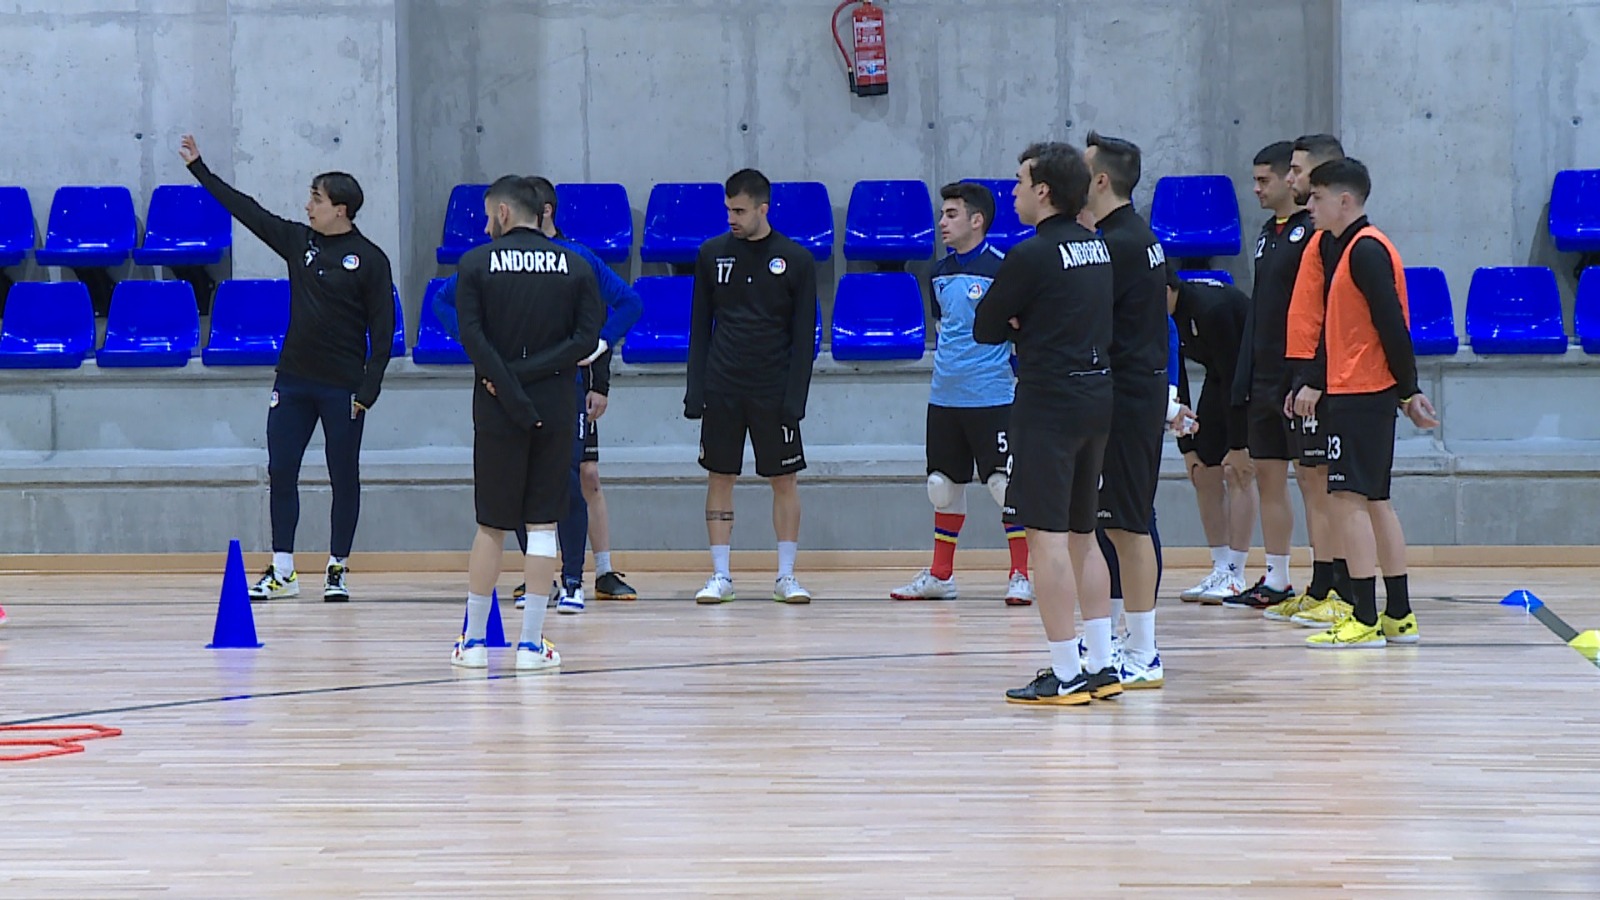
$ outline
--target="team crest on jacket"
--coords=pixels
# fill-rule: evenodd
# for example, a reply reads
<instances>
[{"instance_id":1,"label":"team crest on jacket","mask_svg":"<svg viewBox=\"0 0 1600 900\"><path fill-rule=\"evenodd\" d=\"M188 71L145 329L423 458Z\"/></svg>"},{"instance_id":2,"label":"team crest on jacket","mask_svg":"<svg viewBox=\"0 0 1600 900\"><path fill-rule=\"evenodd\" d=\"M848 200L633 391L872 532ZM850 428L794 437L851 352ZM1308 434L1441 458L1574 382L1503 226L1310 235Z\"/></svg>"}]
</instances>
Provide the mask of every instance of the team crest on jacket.
<instances>
[{"instance_id":1,"label":"team crest on jacket","mask_svg":"<svg viewBox=\"0 0 1600 900\"><path fill-rule=\"evenodd\" d=\"M1290 232L1289 239L1291 243L1299 243L1306 235L1306 230L1303 225L1297 226Z\"/></svg>"},{"instance_id":2,"label":"team crest on jacket","mask_svg":"<svg viewBox=\"0 0 1600 900\"><path fill-rule=\"evenodd\" d=\"M781 276L786 272L787 264L785 260L781 257L775 257L769 261L768 267L770 272L775 276Z\"/></svg>"},{"instance_id":3,"label":"team crest on jacket","mask_svg":"<svg viewBox=\"0 0 1600 900\"><path fill-rule=\"evenodd\" d=\"M343 268L350 271L354 271L358 269L360 265L360 260L358 256L354 254L347 254L342 261Z\"/></svg>"},{"instance_id":4,"label":"team crest on jacket","mask_svg":"<svg viewBox=\"0 0 1600 900\"><path fill-rule=\"evenodd\" d=\"M978 283L974 282L969 287L967 294L968 299L975 301L980 300L985 293L982 285Z\"/></svg>"}]
</instances>

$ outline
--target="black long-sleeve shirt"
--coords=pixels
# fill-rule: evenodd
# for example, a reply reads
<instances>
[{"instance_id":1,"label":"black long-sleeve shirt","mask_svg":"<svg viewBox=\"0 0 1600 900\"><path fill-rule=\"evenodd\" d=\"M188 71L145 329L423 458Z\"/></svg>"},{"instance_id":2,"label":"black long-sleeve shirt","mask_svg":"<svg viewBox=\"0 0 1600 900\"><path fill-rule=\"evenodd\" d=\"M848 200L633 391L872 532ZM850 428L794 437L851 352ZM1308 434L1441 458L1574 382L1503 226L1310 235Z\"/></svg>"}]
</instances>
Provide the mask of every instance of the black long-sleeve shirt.
<instances>
[{"instance_id":1,"label":"black long-sleeve shirt","mask_svg":"<svg viewBox=\"0 0 1600 900\"><path fill-rule=\"evenodd\" d=\"M1228 284L1202 282L1183 282L1179 289L1177 304L1172 316L1176 325L1183 357L1199 363L1206 369L1209 383L1220 385L1231 394L1239 361L1250 301L1241 291ZM1180 390L1180 401L1190 404L1190 397L1186 390ZM1185 378L1180 384L1180 389L1188 386Z\"/></svg>"},{"instance_id":2,"label":"black long-sleeve shirt","mask_svg":"<svg viewBox=\"0 0 1600 900\"><path fill-rule=\"evenodd\" d=\"M605 312L593 271L576 251L552 241L532 228L521 227L464 254L458 264L457 304L462 345L477 370L473 409L475 426L486 430L529 429L542 426L542 415L569 415L576 402L576 365L595 351ZM491 396L482 382L485 378L496 387Z\"/></svg>"},{"instance_id":3,"label":"black long-sleeve shirt","mask_svg":"<svg viewBox=\"0 0 1600 900\"><path fill-rule=\"evenodd\" d=\"M1084 397L1111 399L1109 348L1113 339L1113 261L1104 241L1066 216L1056 215L1039 223L1035 234L1016 245L1007 254L985 296L976 309L973 327L974 340L987 345L1013 341L1018 358L1017 403L1028 403L1037 399L1070 403ZM1162 371L1164 376L1167 335L1162 321ZM1017 319L1020 327L1013 329L1011 319Z\"/></svg>"},{"instance_id":4,"label":"black long-sleeve shirt","mask_svg":"<svg viewBox=\"0 0 1600 900\"><path fill-rule=\"evenodd\" d=\"M812 372L817 310L817 282L811 253L775 230L759 240L744 240L725 233L701 245L695 268L684 414L697 419L704 409L706 392L741 396L777 397L786 416L797 421L804 417Z\"/></svg>"},{"instance_id":5,"label":"black long-sleeve shirt","mask_svg":"<svg viewBox=\"0 0 1600 900\"><path fill-rule=\"evenodd\" d=\"M1282 222L1271 216L1264 225L1258 238L1250 312L1238 370L1233 386L1234 404L1243 404L1258 390L1280 405L1288 386L1288 369L1286 358L1288 312L1302 255L1314 231L1308 211L1298 210Z\"/></svg>"},{"instance_id":6,"label":"black long-sleeve shirt","mask_svg":"<svg viewBox=\"0 0 1600 900\"><path fill-rule=\"evenodd\" d=\"M1169 348L1167 324L1165 256L1160 244L1147 223L1129 203L1113 211L1097 223L1111 257L1114 279L1113 336L1110 351L1111 368L1117 385L1142 384L1155 375L1166 376Z\"/></svg>"},{"instance_id":7,"label":"black long-sleeve shirt","mask_svg":"<svg viewBox=\"0 0 1600 900\"><path fill-rule=\"evenodd\" d=\"M1341 258L1346 247L1350 246L1349 261L1351 278L1368 305L1371 318L1401 398L1408 398L1419 391L1415 354L1405 314L1398 295L1397 280L1404 273L1396 273L1387 249L1375 239L1363 237L1350 244L1351 238L1370 223L1364 215L1339 235L1326 234L1320 245L1325 278L1324 297L1328 296ZM1326 335L1325 330L1315 357L1304 367L1303 384L1325 391L1327 383Z\"/></svg>"},{"instance_id":8,"label":"black long-sleeve shirt","mask_svg":"<svg viewBox=\"0 0 1600 900\"><path fill-rule=\"evenodd\" d=\"M276 370L352 391L358 403L370 408L376 401L390 356L394 328L393 287L390 261L383 251L355 229L340 235L323 235L304 224L277 217L212 173L200 158L187 166L195 178L241 223L286 262L291 292L290 320Z\"/></svg>"}]
</instances>

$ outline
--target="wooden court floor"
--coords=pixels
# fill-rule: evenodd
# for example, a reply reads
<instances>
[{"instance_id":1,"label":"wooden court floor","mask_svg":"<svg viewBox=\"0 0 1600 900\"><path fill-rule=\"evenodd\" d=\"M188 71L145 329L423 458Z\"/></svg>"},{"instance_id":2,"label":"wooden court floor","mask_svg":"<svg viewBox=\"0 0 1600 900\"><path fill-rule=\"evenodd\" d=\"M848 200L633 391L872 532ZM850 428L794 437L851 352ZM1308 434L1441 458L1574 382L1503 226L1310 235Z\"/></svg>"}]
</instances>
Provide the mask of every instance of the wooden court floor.
<instances>
[{"instance_id":1,"label":"wooden court floor","mask_svg":"<svg viewBox=\"0 0 1600 900\"><path fill-rule=\"evenodd\" d=\"M761 599L768 575L740 576L744 600L721 608L694 607L695 576L631 573L647 600L594 605L581 617L550 617L548 631L566 660L561 675L516 678L499 650L488 676L456 673L446 659L462 618L459 576L356 576L349 606L304 599L255 606L261 651L208 651L219 579L188 576L3 576L0 597L13 619L0 633L0 722L90 723L123 729L120 737L83 743L83 753L0 765L0 898L706 896L747 897L1155 897L1600 896L1600 672L1532 616L1497 605L1508 590L1529 587L1578 630L1600 627L1599 569L1417 570L1412 577L1424 643L1370 653L1308 651L1305 629L1265 622L1256 613L1163 602L1160 628L1169 686L1085 708L1015 708L1000 698L1046 662L1035 612L999 604L1000 577L967 573L960 602L897 604L879 598L911 573L885 570L810 576L817 603L789 608ZM1169 572L1169 594L1201 573ZM507 601L502 610L513 634L520 617Z\"/></svg>"}]
</instances>

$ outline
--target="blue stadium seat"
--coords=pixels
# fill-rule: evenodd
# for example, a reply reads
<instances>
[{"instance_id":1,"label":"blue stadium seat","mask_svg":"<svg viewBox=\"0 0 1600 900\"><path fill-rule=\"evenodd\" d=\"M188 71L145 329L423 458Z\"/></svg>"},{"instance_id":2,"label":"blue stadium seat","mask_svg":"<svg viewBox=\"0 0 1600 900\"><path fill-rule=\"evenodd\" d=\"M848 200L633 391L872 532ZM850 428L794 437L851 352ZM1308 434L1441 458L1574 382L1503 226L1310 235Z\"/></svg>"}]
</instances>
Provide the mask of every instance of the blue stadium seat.
<instances>
[{"instance_id":1,"label":"blue stadium seat","mask_svg":"<svg viewBox=\"0 0 1600 900\"><path fill-rule=\"evenodd\" d=\"M859 181L854 186L847 210L844 254L847 260L870 261L911 261L928 259L934 252L935 222L931 196L925 183L918 181L895 180L891 181Z\"/></svg>"},{"instance_id":2,"label":"blue stadium seat","mask_svg":"<svg viewBox=\"0 0 1600 900\"><path fill-rule=\"evenodd\" d=\"M202 353L202 362L208 366L276 365L289 322L290 306L290 289L288 280L229 280L218 285L212 307L210 337Z\"/></svg>"},{"instance_id":3,"label":"blue stadium seat","mask_svg":"<svg viewBox=\"0 0 1600 900\"><path fill-rule=\"evenodd\" d=\"M914 360L923 357L926 335L922 296L915 275L897 273L853 273L844 275L839 283L834 305L832 332L832 355L838 361L870 360Z\"/></svg>"},{"instance_id":4,"label":"blue stadium seat","mask_svg":"<svg viewBox=\"0 0 1600 900\"><path fill-rule=\"evenodd\" d=\"M1187 281L1215 281L1231 285L1235 283L1231 273L1225 270L1184 270L1178 272L1178 278Z\"/></svg>"},{"instance_id":5,"label":"blue stadium seat","mask_svg":"<svg viewBox=\"0 0 1600 900\"><path fill-rule=\"evenodd\" d=\"M484 209L484 194L489 186L482 184L459 184L452 189L448 202L443 228L441 244L436 251L437 262L442 265L455 265L466 251L489 240L485 230L487 219Z\"/></svg>"},{"instance_id":6,"label":"blue stadium seat","mask_svg":"<svg viewBox=\"0 0 1600 900\"><path fill-rule=\"evenodd\" d=\"M640 257L643 262L678 264L694 263L701 243L728 230L723 185L715 183L664 183L653 186L647 205L644 234Z\"/></svg>"},{"instance_id":7,"label":"blue stadium seat","mask_svg":"<svg viewBox=\"0 0 1600 900\"><path fill-rule=\"evenodd\" d=\"M1155 189L1151 210L1150 223L1167 256L1174 259L1237 255L1241 249L1241 222L1237 198L1232 181L1225 175L1171 176L1160 178Z\"/></svg>"},{"instance_id":8,"label":"blue stadium seat","mask_svg":"<svg viewBox=\"0 0 1600 900\"><path fill-rule=\"evenodd\" d=\"M406 352L404 314L403 308L397 286L393 288L394 323L393 338L391 345L391 358L403 358Z\"/></svg>"},{"instance_id":9,"label":"blue stadium seat","mask_svg":"<svg viewBox=\"0 0 1600 900\"><path fill-rule=\"evenodd\" d=\"M1574 312L1574 330L1585 352L1589 354L1600 354L1600 267L1589 267L1584 270L1578 285Z\"/></svg>"},{"instance_id":10,"label":"blue stadium seat","mask_svg":"<svg viewBox=\"0 0 1600 900\"><path fill-rule=\"evenodd\" d=\"M769 218L772 227L810 251L817 262L825 262L831 258L834 240L833 208L826 186L819 182L778 182L772 184L772 196Z\"/></svg>"},{"instance_id":11,"label":"blue stadium seat","mask_svg":"<svg viewBox=\"0 0 1600 900\"><path fill-rule=\"evenodd\" d=\"M0 267L20 265L35 245L35 226L29 196L25 188L12 186L0 187Z\"/></svg>"},{"instance_id":12,"label":"blue stadium seat","mask_svg":"<svg viewBox=\"0 0 1600 900\"><path fill-rule=\"evenodd\" d=\"M448 279L435 277L427 284L419 318L419 331L416 343L412 350L413 363L424 365L453 365L470 364L470 360L458 341L445 330L434 310L435 296Z\"/></svg>"},{"instance_id":13,"label":"blue stadium seat","mask_svg":"<svg viewBox=\"0 0 1600 900\"><path fill-rule=\"evenodd\" d=\"M1563 354L1567 351L1568 339L1563 326L1561 300L1554 273L1546 267L1487 267L1476 270L1471 281L1466 309L1467 335L1473 351L1479 354Z\"/></svg>"},{"instance_id":14,"label":"blue stadium seat","mask_svg":"<svg viewBox=\"0 0 1600 900\"><path fill-rule=\"evenodd\" d=\"M146 218L146 233L142 247L133 251L134 262L139 265L158 266L201 266L219 263L231 244L232 222L227 210L200 185L161 185L153 190Z\"/></svg>"},{"instance_id":15,"label":"blue stadium seat","mask_svg":"<svg viewBox=\"0 0 1600 900\"><path fill-rule=\"evenodd\" d=\"M96 356L97 364L102 367L180 367L186 365L199 347L200 325L194 292L190 284L183 281L125 281L117 285L112 296L104 342Z\"/></svg>"},{"instance_id":16,"label":"blue stadium seat","mask_svg":"<svg viewBox=\"0 0 1600 900\"><path fill-rule=\"evenodd\" d=\"M1004 252L1035 233L1035 229L1020 222L1015 211L1012 192L1017 182L1016 178L1006 179L982 179L970 178L964 181L980 184L988 188L994 196L996 211L987 235L989 242Z\"/></svg>"},{"instance_id":17,"label":"blue stadium seat","mask_svg":"<svg viewBox=\"0 0 1600 900\"><path fill-rule=\"evenodd\" d=\"M558 201L557 220L562 233L593 251L600 259L608 263L626 262L631 255L634 233L632 210L624 185L611 183L564 183L556 186Z\"/></svg>"},{"instance_id":18,"label":"blue stadium seat","mask_svg":"<svg viewBox=\"0 0 1600 900\"><path fill-rule=\"evenodd\" d=\"M1459 338L1456 332L1452 300L1445 275L1440 269L1429 267L1407 267L1405 271L1411 334L1415 353L1419 356L1455 355L1459 347Z\"/></svg>"},{"instance_id":19,"label":"blue stadium seat","mask_svg":"<svg viewBox=\"0 0 1600 900\"><path fill-rule=\"evenodd\" d=\"M1559 252L1600 252L1600 170L1564 170L1557 173L1553 182L1548 216L1549 230Z\"/></svg>"},{"instance_id":20,"label":"blue stadium seat","mask_svg":"<svg viewBox=\"0 0 1600 900\"><path fill-rule=\"evenodd\" d=\"M4 318L0 323L0 368L78 368L94 348L95 332L94 315L87 287L78 282L22 282L14 285L9 292Z\"/></svg>"},{"instance_id":21,"label":"blue stadium seat","mask_svg":"<svg viewBox=\"0 0 1600 900\"><path fill-rule=\"evenodd\" d=\"M44 247L36 251L35 258L40 265L74 267L115 267L127 261L136 243L137 226L131 194L126 186L62 187L55 194L50 215Z\"/></svg>"},{"instance_id":22,"label":"blue stadium seat","mask_svg":"<svg viewBox=\"0 0 1600 900\"><path fill-rule=\"evenodd\" d=\"M623 343L622 358L626 363L682 363L687 361L692 301L693 281L692 276L651 276L638 278L634 284L643 304L642 315Z\"/></svg>"}]
</instances>

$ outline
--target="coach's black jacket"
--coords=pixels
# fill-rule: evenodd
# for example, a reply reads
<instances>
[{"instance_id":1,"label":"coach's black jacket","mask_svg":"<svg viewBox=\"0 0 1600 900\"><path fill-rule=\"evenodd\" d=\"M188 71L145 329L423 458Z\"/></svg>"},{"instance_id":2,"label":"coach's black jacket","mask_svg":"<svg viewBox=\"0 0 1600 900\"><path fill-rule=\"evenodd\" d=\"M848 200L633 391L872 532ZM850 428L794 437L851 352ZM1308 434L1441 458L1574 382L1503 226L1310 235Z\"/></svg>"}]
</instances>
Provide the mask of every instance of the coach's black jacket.
<instances>
[{"instance_id":1,"label":"coach's black jacket","mask_svg":"<svg viewBox=\"0 0 1600 900\"><path fill-rule=\"evenodd\" d=\"M459 261L457 299L461 342L477 371L473 409L475 426L490 429L512 427L527 430L542 426L541 409L569 417L575 405L575 367L595 351L605 310L593 271L579 254L530 228L518 227L490 243L470 250ZM482 381L493 383L497 394L490 395Z\"/></svg>"}]
</instances>

